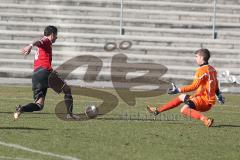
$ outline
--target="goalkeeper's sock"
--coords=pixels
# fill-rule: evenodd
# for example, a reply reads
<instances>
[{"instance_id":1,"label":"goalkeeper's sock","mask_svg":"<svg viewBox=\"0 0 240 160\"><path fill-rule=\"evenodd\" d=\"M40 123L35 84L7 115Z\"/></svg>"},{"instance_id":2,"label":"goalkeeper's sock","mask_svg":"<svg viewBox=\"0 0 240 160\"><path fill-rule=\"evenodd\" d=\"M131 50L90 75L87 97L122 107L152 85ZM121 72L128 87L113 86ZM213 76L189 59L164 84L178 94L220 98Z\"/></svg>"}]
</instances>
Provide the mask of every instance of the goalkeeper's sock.
<instances>
[{"instance_id":1,"label":"goalkeeper's sock","mask_svg":"<svg viewBox=\"0 0 240 160\"><path fill-rule=\"evenodd\" d=\"M179 97L176 97L176 98L166 104L162 106L159 106L157 109L158 112L161 113L159 112L164 112L165 111L176 107L180 105L182 102Z\"/></svg>"},{"instance_id":2,"label":"goalkeeper's sock","mask_svg":"<svg viewBox=\"0 0 240 160\"><path fill-rule=\"evenodd\" d=\"M29 112L38 111L42 110L43 106L37 103L30 103L21 107L21 112Z\"/></svg>"},{"instance_id":3,"label":"goalkeeper's sock","mask_svg":"<svg viewBox=\"0 0 240 160\"><path fill-rule=\"evenodd\" d=\"M203 121L207 118L208 117L206 117L202 114L201 113L201 112L195 110L188 107L184 107L181 109L181 113L186 116L196 119Z\"/></svg>"}]
</instances>

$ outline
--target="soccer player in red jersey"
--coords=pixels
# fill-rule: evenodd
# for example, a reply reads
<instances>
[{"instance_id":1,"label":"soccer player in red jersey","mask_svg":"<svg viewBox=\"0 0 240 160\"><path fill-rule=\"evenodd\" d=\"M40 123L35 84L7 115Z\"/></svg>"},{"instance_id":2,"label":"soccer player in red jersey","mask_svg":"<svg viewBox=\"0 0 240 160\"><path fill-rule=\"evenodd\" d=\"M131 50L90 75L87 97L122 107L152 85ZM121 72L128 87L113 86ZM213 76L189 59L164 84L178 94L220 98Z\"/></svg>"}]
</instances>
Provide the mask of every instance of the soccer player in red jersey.
<instances>
[{"instance_id":1,"label":"soccer player in red jersey","mask_svg":"<svg viewBox=\"0 0 240 160\"><path fill-rule=\"evenodd\" d=\"M215 104L216 100L216 95L218 100L222 104L224 103L224 99L220 91L218 86L217 73L215 69L207 63L210 57L210 53L208 49L200 49L195 52L196 57L196 61L199 66L196 71L194 80L191 85L189 85L178 88L173 84L171 89L169 89L168 94L187 93L185 92L197 91L192 95L182 94L177 97L168 103L162 106L158 106L157 108L150 106L152 105L146 105L149 112L155 115L178 106L182 103L185 103L181 110L181 113L185 115L202 121L206 127L211 127L214 120L203 115L201 112L209 111L214 104Z\"/></svg>"},{"instance_id":2,"label":"soccer player in red jersey","mask_svg":"<svg viewBox=\"0 0 240 160\"><path fill-rule=\"evenodd\" d=\"M57 28L54 26L47 26L44 30L44 35L41 39L36 41L29 45L28 45L21 50L21 53L25 55L25 56L29 54L30 53L33 46L37 46L37 51L35 55L34 62L34 72L32 78L32 83L33 97L34 101L35 102L24 105L19 105L16 107L16 111L14 113L14 119L15 119L19 118L20 114L24 112L28 112L39 111L43 109L46 94L49 87L48 83L48 79L50 75L53 71L52 66L52 44L56 41L57 37ZM63 84L61 90L65 95L64 98L67 109L67 117L70 118L74 118L72 111L73 97L72 99L71 89L67 84Z\"/></svg>"}]
</instances>

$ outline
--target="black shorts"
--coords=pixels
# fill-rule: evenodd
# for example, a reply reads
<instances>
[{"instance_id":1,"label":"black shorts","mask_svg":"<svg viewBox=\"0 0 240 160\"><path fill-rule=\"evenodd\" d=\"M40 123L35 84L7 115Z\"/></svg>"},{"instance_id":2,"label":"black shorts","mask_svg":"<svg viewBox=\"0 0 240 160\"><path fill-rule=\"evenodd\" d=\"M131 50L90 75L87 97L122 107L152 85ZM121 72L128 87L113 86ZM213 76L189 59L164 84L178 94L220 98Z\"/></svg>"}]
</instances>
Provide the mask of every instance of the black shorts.
<instances>
[{"instance_id":1,"label":"black shorts","mask_svg":"<svg viewBox=\"0 0 240 160\"><path fill-rule=\"evenodd\" d=\"M184 99L184 103L188 105L190 108L195 109L196 109L196 107L193 101L191 100L190 99L190 95L186 95Z\"/></svg>"},{"instance_id":2,"label":"black shorts","mask_svg":"<svg viewBox=\"0 0 240 160\"><path fill-rule=\"evenodd\" d=\"M47 70L42 68L39 68L35 70L32 77L32 84L33 98L35 102L40 98L45 97L47 92L48 86L49 88L48 83L48 78L51 72Z\"/></svg>"}]
</instances>

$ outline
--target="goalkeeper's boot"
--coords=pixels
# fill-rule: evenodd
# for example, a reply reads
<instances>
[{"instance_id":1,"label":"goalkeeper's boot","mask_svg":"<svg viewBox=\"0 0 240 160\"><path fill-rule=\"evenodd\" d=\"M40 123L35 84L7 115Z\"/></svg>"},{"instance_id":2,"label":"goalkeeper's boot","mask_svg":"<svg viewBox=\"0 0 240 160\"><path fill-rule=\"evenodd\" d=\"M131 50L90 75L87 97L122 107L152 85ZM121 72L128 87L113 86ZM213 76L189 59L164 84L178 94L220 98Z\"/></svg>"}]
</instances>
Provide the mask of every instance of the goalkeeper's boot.
<instances>
[{"instance_id":1,"label":"goalkeeper's boot","mask_svg":"<svg viewBox=\"0 0 240 160\"><path fill-rule=\"evenodd\" d=\"M151 105L147 105L147 109L149 113L151 113L155 116L157 116L160 112L159 113L156 107L152 107Z\"/></svg>"},{"instance_id":2,"label":"goalkeeper's boot","mask_svg":"<svg viewBox=\"0 0 240 160\"><path fill-rule=\"evenodd\" d=\"M205 118L203 122L206 127L211 127L213 125L214 121L214 119L210 118Z\"/></svg>"},{"instance_id":3,"label":"goalkeeper's boot","mask_svg":"<svg viewBox=\"0 0 240 160\"><path fill-rule=\"evenodd\" d=\"M18 119L22 112L22 106L21 105L17 105L16 108L16 110L13 115L14 119L14 120Z\"/></svg>"}]
</instances>

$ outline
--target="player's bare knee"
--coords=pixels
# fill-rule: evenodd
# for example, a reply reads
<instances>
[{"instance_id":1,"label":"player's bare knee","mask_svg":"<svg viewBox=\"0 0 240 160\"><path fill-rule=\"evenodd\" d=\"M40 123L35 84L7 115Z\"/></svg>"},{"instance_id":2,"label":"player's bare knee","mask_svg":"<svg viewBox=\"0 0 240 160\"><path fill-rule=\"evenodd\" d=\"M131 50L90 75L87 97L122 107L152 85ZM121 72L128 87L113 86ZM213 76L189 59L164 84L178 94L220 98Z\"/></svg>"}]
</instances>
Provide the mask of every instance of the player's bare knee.
<instances>
[{"instance_id":1,"label":"player's bare knee","mask_svg":"<svg viewBox=\"0 0 240 160\"><path fill-rule=\"evenodd\" d=\"M41 104L40 105L44 106L44 104L45 98L41 97L39 99L35 100L36 105L37 104Z\"/></svg>"},{"instance_id":2,"label":"player's bare knee","mask_svg":"<svg viewBox=\"0 0 240 160\"><path fill-rule=\"evenodd\" d=\"M183 102L186 96L186 94L180 94L179 97L179 99Z\"/></svg>"},{"instance_id":3,"label":"player's bare knee","mask_svg":"<svg viewBox=\"0 0 240 160\"><path fill-rule=\"evenodd\" d=\"M182 114L187 107L188 109L188 105L184 105L181 109L180 111Z\"/></svg>"}]
</instances>

